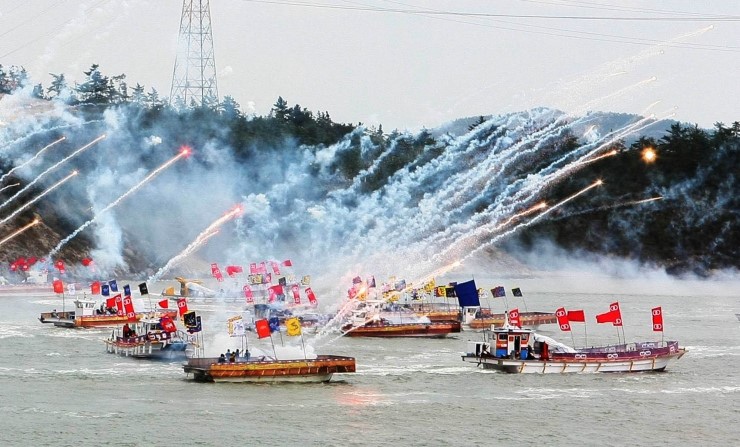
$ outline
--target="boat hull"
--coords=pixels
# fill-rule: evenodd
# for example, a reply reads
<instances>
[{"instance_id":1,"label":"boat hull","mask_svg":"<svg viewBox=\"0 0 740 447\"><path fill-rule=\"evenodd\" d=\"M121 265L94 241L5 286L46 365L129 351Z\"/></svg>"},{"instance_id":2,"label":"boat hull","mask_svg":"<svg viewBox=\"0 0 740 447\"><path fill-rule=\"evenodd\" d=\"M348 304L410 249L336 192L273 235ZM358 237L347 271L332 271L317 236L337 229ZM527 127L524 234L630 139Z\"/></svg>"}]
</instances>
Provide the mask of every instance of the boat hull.
<instances>
[{"instance_id":1,"label":"boat hull","mask_svg":"<svg viewBox=\"0 0 740 447\"><path fill-rule=\"evenodd\" d=\"M530 312L522 312L520 315L520 322L522 327L536 328L544 324L553 324L557 323L557 318L554 313ZM467 325L470 330L481 330L490 329L492 325L501 326L506 322L506 314L492 314L480 318L476 318L470 321Z\"/></svg>"},{"instance_id":2,"label":"boat hull","mask_svg":"<svg viewBox=\"0 0 740 447\"><path fill-rule=\"evenodd\" d=\"M234 383L249 382L329 382L335 373L355 373L355 359L351 357L321 355L314 359L284 360L253 360L241 362L218 363L218 358L190 358L184 366L185 374L193 374L193 378L197 381L230 382Z\"/></svg>"},{"instance_id":3,"label":"boat hull","mask_svg":"<svg viewBox=\"0 0 740 447\"><path fill-rule=\"evenodd\" d=\"M371 323L363 326L355 327L348 325L343 328L344 335L350 337L405 337L428 338L444 338L451 334L461 332L461 323L449 321L447 322L415 323L400 323L396 324L380 323Z\"/></svg>"},{"instance_id":4,"label":"boat hull","mask_svg":"<svg viewBox=\"0 0 740 447\"><path fill-rule=\"evenodd\" d=\"M166 343L158 341L152 342L128 342L120 340L110 341L112 340L105 340L107 352L125 357L129 357L152 360L175 361L182 361L187 359L186 353L188 344L183 342L170 343Z\"/></svg>"},{"instance_id":5,"label":"boat hull","mask_svg":"<svg viewBox=\"0 0 740 447\"><path fill-rule=\"evenodd\" d=\"M462 356L463 361L476 364L486 369L492 369L508 373L538 373L542 374L555 373L590 373L613 372L638 372L663 371L672 361L680 359L685 353L685 349L678 348L677 344L670 345L666 347L622 352L579 352L571 354L559 354L552 359L544 360L531 359L525 360L466 354Z\"/></svg>"},{"instance_id":6,"label":"boat hull","mask_svg":"<svg viewBox=\"0 0 740 447\"><path fill-rule=\"evenodd\" d=\"M75 317L74 312L47 312L41 313L39 320L43 323L53 324L54 326L68 328L116 327L128 323L137 322L144 318L151 318L155 313L157 317L166 315L172 318L177 318L177 311L168 311L162 312L161 311L154 313L136 313L136 320L130 320L126 315L95 315Z\"/></svg>"}]
</instances>

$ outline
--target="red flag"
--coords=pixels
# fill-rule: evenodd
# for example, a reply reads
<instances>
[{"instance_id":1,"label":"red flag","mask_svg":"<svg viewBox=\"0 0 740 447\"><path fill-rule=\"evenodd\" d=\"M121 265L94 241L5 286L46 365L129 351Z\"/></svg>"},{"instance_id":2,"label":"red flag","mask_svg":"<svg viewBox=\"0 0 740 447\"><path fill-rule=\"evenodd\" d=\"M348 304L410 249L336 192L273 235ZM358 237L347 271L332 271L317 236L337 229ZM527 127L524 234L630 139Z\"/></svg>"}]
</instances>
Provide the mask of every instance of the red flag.
<instances>
[{"instance_id":1,"label":"red flag","mask_svg":"<svg viewBox=\"0 0 740 447\"><path fill-rule=\"evenodd\" d=\"M270 261L270 263L274 272L276 275L280 275L279 265L278 263L274 261Z\"/></svg>"},{"instance_id":2,"label":"red flag","mask_svg":"<svg viewBox=\"0 0 740 447\"><path fill-rule=\"evenodd\" d=\"M53 281L53 289L54 293L64 293L64 285L62 281L58 279Z\"/></svg>"},{"instance_id":3,"label":"red flag","mask_svg":"<svg viewBox=\"0 0 740 447\"><path fill-rule=\"evenodd\" d=\"M136 317L131 297L130 296L126 296L123 300L123 304L125 313L129 321L135 321Z\"/></svg>"},{"instance_id":4,"label":"red flag","mask_svg":"<svg viewBox=\"0 0 740 447\"><path fill-rule=\"evenodd\" d=\"M247 304L251 304L254 303L254 300L252 291L249 285L244 285L243 290Z\"/></svg>"},{"instance_id":5,"label":"red flag","mask_svg":"<svg viewBox=\"0 0 740 447\"><path fill-rule=\"evenodd\" d=\"M116 301L115 297L111 297L106 299L106 308L112 308L116 306Z\"/></svg>"},{"instance_id":6,"label":"red flag","mask_svg":"<svg viewBox=\"0 0 740 447\"><path fill-rule=\"evenodd\" d=\"M299 288L297 284L295 284L291 286L292 293L294 298L294 303L296 304L300 304L300 299Z\"/></svg>"},{"instance_id":7,"label":"red flag","mask_svg":"<svg viewBox=\"0 0 740 447\"><path fill-rule=\"evenodd\" d=\"M562 307L556 310L556 315L561 331L572 331L569 323L568 315L564 308Z\"/></svg>"},{"instance_id":8,"label":"red flag","mask_svg":"<svg viewBox=\"0 0 740 447\"><path fill-rule=\"evenodd\" d=\"M317 306L317 299L314 293L311 288L307 288L306 287L305 292L311 305L315 307Z\"/></svg>"},{"instance_id":9,"label":"red flag","mask_svg":"<svg viewBox=\"0 0 740 447\"><path fill-rule=\"evenodd\" d=\"M235 265L231 265L226 267L226 272L229 277L233 277L236 273L242 273L244 269L240 266Z\"/></svg>"},{"instance_id":10,"label":"red flag","mask_svg":"<svg viewBox=\"0 0 740 447\"><path fill-rule=\"evenodd\" d=\"M567 317L570 323L571 322L585 322L585 315L583 310L573 310L567 312Z\"/></svg>"},{"instance_id":11,"label":"red flag","mask_svg":"<svg viewBox=\"0 0 740 447\"><path fill-rule=\"evenodd\" d=\"M597 323L607 323L611 322L615 326L622 326L622 320L621 313L618 302L610 304L610 311L596 316Z\"/></svg>"},{"instance_id":12,"label":"red flag","mask_svg":"<svg viewBox=\"0 0 740 447\"><path fill-rule=\"evenodd\" d=\"M54 265L58 270L63 271L65 268L64 262L61 260L57 260Z\"/></svg>"},{"instance_id":13,"label":"red flag","mask_svg":"<svg viewBox=\"0 0 740 447\"><path fill-rule=\"evenodd\" d=\"M91 285L91 293L94 295L100 294L101 292L101 283L98 281L94 281Z\"/></svg>"},{"instance_id":14,"label":"red flag","mask_svg":"<svg viewBox=\"0 0 740 447\"><path fill-rule=\"evenodd\" d=\"M257 273L266 274L267 274L267 270L265 262L261 262L257 268Z\"/></svg>"},{"instance_id":15,"label":"red flag","mask_svg":"<svg viewBox=\"0 0 740 447\"><path fill-rule=\"evenodd\" d=\"M17 271L18 267L18 264L14 262L10 264L10 270L13 271Z\"/></svg>"},{"instance_id":16,"label":"red flag","mask_svg":"<svg viewBox=\"0 0 740 447\"><path fill-rule=\"evenodd\" d=\"M176 325L168 315L165 315L160 318L160 323L164 331L168 333L175 332L177 331Z\"/></svg>"},{"instance_id":17,"label":"red flag","mask_svg":"<svg viewBox=\"0 0 740 447\"><path fill-rule=\"evenodd\" d=\"M221 282L223 281L223 277L218 267L217 263L212 263L211 266L212 274L217 280L217 281Z\"/></svg>"},{"instance_id":18,"label":"red flag","mask_svg":"<svg viewBox=\"0 0 740 447\"><path fill-rule=\"evenodd\" d=\"M653 331L658 331L663 332L663 324L662 309L660 306L652 309L652 315Z\"/></svg>"},{"instance_id":19,"label":"red flag","mask_svg":"<svg viewBox=\"0 0 740 447\"><path fill-rule=\"evenodd\" d=\"M255 321L255 326L258 338L262 338L269 337L271 334L269 323L267 319L261 319Z\"/></svg>"},{"instance_id":20,"label":"red flag","mask_svg":"<svg viewBox=\"0 0 740 447\"><path fill-rule=\"evenodd\" d=\"M521 327L519 311L518 308L514 308L516 309L512 309L509 313L509 321L511 325L517 327Z\"/></svg>"},{"instance_id":21,"label":"red flag","mask_svg":"<svg viewBox=\"0 0 740 447\"><path fill-rule=\"evenodd\" d=\"M177 304L179 312L179 316L181 317L186 313L188 312L188 308L186 298L182 297L184 298L178 298L177 300Z\"/></svg>"},{"instance_id":22,"label":"red flag","mask_svg":"<svg viewBox=\"0 0 740 447\"><path fill-rule=\"evenodd\" d=\"M273 302L277 299L277 295L282 295L283 293L283 289L282 285L277 284L279 285L275 285L268 288L268 302Z\"/></svg>"},{"instance_id":23,"label":"red flag","mask_svg":"<svg viewBox=\"0 0 740 447\"><path fill-rule=\"evenodd\" d=\"M88 258L83 258L81 262L83 266L90 266L92 263L92 259Z\"/></svg>"},{"instance_id":24,"label":"red flag","mask_svg":"<svg viewBox=\"0 0 740 447\"><path fill-rule=\"evenodd\" d=\"M168 309L169 301L168 299L165 299L158 302L159 307L163 309Z\"/></svg>"},{"instance_id":25,"label":"red flag","mask_svg":"<svg viewBox=\"0 0 740 447\"><path fill-rule=\"evenodd\" d=\"M257 268L257 264L255 263L250 263L250 274L254 275L259 273Z\"/></svg>"},{"instance_id":26,"label":"red flag","mask_svg":"<svg viewBox=\"0 0 740 447\"><path fill-rule=\"evenodd\" d=\"M122 316L124 315L124 308L122 296L120 293L116 295L112 298L116 301L115 302L117 310L117 315Z\"/></svg>"},{"instance_id":27,"label":"red flag","mask_svg":"<svg viewBox=\"0 0 740 447\"><path fill-rule=\"evenodd\" d=\"M282 263L282 265L288 267L292 267L292 263L290 259L286 260L285 259Z\"/></svg>"}]
</instances>

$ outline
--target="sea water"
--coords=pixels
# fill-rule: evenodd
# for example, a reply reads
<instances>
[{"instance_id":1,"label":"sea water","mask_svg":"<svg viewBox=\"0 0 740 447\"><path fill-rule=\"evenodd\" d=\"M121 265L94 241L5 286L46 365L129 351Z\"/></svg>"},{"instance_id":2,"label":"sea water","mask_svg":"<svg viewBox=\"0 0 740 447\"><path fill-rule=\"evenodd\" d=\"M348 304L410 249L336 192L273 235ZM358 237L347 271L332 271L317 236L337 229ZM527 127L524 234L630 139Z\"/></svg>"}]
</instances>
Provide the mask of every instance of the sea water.
<instances>
[{"instance_id":1,"label":"sea water","mask_svg":"<svg viewBox=\"0 0 740 447\"><path fill-rule=\"evenodd\" d=\"M581 285L565 290L558 281L552 283L520 281L525 298L507 297L507 305L525 310L585 309L588 324L573 323L573 334L560 332L556 325L543 326L539 331L570 345L617 343L616 327L595 324L595 314L606 312L611 301L621 303L627 341L660 340L662 333L652 332L650 308L662 305L666 339L676 339L689 351L663 373L538 375L511 375L482 369L460 360L467 340L478 340L481 334L466 332L444 339L390 339L327 337L314 347L319 354L351 355L357 359L357 373L337 375L328 384L227 384L197 383L187 379L180 363L161 363L106 354L103 341L111 329L61 329L37 321L40 312L62 307L58 297L0 294L0 446L149 446L153 445L224 446L390 446L535 445L733 445L740 434L740 323L734 314L740 311L738 283L684 286L680 284L670 290L624 280L612 280L593 286ZM216 352L239 346L222 337L209 338L206 331L207 351ZM270 339L249 340L253 347L271 351ZM218 302L198 310L205 315L218 309ZM504 300L488 303L495 309L504 310ZM312 335L304 334L304 343L313 344Z\"/></svg>"}]
</instances>

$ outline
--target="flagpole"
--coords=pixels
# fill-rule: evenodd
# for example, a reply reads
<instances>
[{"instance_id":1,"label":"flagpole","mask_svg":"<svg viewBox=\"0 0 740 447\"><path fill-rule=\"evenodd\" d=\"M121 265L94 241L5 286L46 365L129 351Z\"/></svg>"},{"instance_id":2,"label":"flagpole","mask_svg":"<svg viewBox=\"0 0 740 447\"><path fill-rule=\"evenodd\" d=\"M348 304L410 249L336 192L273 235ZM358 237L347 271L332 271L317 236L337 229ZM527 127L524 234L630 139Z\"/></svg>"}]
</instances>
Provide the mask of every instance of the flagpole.
<instances>
[{"instance_id":1,"label":"flagpole","mask_svg":"<svg viewBox=\"0 0 740 447\"><path fill-rule=\"evenodd\" d=\"M273 349L273 353L276 360L277 360L277 356L276 354L274 342L271 333L270 335L271 342Z\"/></svg>"},{"instance_id":2,"label":"flagpole","mask_svg":"<svg viewBox=\"0 0 740 447\"><path fill-rule=\"evenodd\" d=\"M573 344L574 349L575 347L575 343L574 336L572 330L572 326L570 331L572 340Z\"/></svg>"},{"instance_id":3,"label":"flagpole","mask_svg":"<svg viewBox=\"0 0 740 447\"><path fill-rule=\"evenodd\" d=\"M304 354L304 360L307 360L307 355L305 345L305 343L302 330L301 331L301 338Z\"/></svg>"},{"instance_id":4,"label":"flagpole","mask_svg":"<svg viewBox=\"0 0 740 447\"><path fill-rule=\"evenodd\" d=\"M586 327L587 325L585 321L584 322L584 332L585 342L584 347L587 346L588 346L587 337L587 332Z\"/></svg>"},{"instance_id":5,"label":"flagpole","mask_svg":"<svg viewBox=\"0 0 740 447\"><path fill-rule=\"evenodd\" d=\"M528 310L525 299L524 298L523 294L521 295L525 309L525 312L528 312Z\"/></svg>"}]
</instances>

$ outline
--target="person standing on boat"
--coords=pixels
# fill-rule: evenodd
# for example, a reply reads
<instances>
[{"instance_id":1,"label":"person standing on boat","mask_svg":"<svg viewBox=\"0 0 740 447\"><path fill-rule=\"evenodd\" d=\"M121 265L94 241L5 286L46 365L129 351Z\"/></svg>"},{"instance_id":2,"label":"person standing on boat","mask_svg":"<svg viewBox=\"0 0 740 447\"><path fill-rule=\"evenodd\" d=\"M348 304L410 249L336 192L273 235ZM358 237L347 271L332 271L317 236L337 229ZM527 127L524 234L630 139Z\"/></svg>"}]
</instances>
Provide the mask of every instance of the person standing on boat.
<instances>
[{"instance_id":1,"label":"person standing on boat","mask_svg":"<svg viewBox=\"0 0 740 447\"><path fill-rule=\"evenodd\" d=\"M124 338L129 338L131 335L131 330L127 322L126 325L125 323L122 330L122 334Z\"/></svg>"},{"instance_id":2,"label":"person standing on boat","mask_svg":"<svg viewBox=\"0 0 740 447\"><path fill-rule=\"evenodd\" d=\"M222 353L219 358L218 361L218 363L224 363L226 362L226 358L224 354Z\"/></svg>"}]
</instances>

